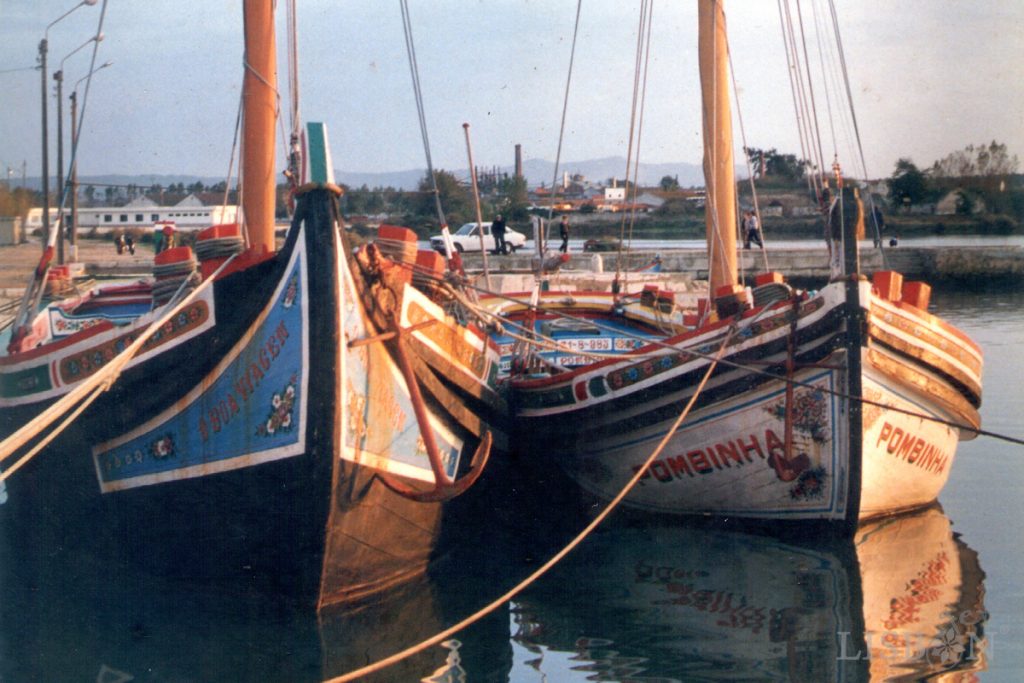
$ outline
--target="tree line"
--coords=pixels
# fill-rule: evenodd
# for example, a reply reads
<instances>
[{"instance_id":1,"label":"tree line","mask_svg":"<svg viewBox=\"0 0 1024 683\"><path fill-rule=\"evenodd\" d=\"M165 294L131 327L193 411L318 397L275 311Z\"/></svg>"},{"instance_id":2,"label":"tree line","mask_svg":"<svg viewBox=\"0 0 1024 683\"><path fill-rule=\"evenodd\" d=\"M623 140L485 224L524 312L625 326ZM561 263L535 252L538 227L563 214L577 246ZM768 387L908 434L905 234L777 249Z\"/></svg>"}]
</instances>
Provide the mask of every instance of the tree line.
<instances>
[{"instance_id":1,"label":"tree line","mask_svg":"<svg viewBox=\"0 0 1024 683\"><path fill-rule=\"evenodd\" d=\"M889 202L893 210L910 210L914 207L935 202L951 193L955 193L957 213L967 216L982 210L988 213L1008 215L1019 221L1024 219L1024 193L1018 173L1019 159L1009 153L1005 144L993 141L989 144L969 145L934 162L930 168L921 170L909 157L899 159L889 180Z\"/></svg>"}]
</instances>

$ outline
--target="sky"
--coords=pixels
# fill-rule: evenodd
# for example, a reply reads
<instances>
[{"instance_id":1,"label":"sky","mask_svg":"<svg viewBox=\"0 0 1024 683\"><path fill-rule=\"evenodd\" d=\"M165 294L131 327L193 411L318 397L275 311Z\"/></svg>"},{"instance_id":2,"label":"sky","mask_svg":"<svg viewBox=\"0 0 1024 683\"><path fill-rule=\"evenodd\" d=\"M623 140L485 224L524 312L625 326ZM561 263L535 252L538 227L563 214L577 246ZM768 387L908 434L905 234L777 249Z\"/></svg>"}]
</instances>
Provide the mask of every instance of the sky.
<instances>
[{"instance_id":1,"label":"sky","mask_svg":"<svg viewBox=\"0 0 1024 683\"><path fill-rule=\"evenodd\" d=\"M65 96L89 68L92 46L65 57L95 34L102 14L104 37L94 63L114 62L93 77L79 151L79 174L189 174L224 178L228 172L242 73L242 1L108 0L80 7L46 31L48 24L76 5L73 0L0 0L0 170L38 176L41 166L41 76L35 66L39 41L47 31L51 71L65 60ZM997 140L1024 159L1024 3L1019 0L835 0L868 177L890 176L898 158L909 158L922 168L964 146ZM454 170L468 167L463 122L469 122L475 164L510 166L518 142L525 158L555 159L577 2L570 0L409 0L409 6L434 167ZM426 167L398 2L299 0L297 24L302 119L327 122L335 168L355 172L387 172ZM567 162L627 154L639 1L583 0L561 160ZM701 162L695 0L655 0L641 162ZM775 0L725 0L742 133L737 127L737 145L801 153ZM860 168L850 131L831 133L826 120L840 105L835 93L818 104L826 158L837 152L844 166ZM286 100L283 0L278 5L282 95ZM801 0L806 19L827 11L827 0ZM51 96L50 168L55 169L56 103Z\"/></svg>"}]
</instances>

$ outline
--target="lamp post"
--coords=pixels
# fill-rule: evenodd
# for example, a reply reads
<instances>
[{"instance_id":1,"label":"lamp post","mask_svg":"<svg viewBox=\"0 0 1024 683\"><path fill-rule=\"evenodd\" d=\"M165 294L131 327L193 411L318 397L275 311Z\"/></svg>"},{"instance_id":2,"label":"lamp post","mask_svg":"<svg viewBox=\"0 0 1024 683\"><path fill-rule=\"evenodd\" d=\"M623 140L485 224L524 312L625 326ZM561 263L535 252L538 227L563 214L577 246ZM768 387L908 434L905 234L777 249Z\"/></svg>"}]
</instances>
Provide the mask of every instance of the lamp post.
<instances>
[{"instance_id":1,"label":"lamp post","mask_svg":"<svg viewBox=\"0 0 1024 683\"><path fill-rule=\"evenodd\" d=\"M72 159L70 178L71 192L71 212L70 239L71 259L73 263L78 259L77 241L78 212L77 153L78 130L77 109L77 89L80 84L97 72L112 65L113 61L108 61L94 69L76 82L70 96L71 105L70 112Z\"/></svg>"},{"instance_id":2,"label":"lamp post","mask_svg":"<svg viewBox=\"0 0 1024 683\"><path fill-rule=\"evenodd\" d=\"M57 257L59 265L64 263L64 239L65 235L64 206L64 180L63 149L63 124L62 89L64 70L64 63L73 55L92 43L100 43L103 39L102 33L91 38L65 56L60 63L60 69L52 75L57 84L57 103L58 107L57 118L57 194L59 211L58 218L57 249Z\"/></svg>"},{"instance_id":3,"label":"lamp post","mask_svg":"<svg viewBox=\"0 0 1024 683\"><path fill-rule=\"evenodd\" d=\"M85 6L94 6L98 0L82 0L78 4L53 21L48 24L44 32L44 36L39 45L39 58L41 73L42 97L42 187L43 201L42 224L44 236L49 233L49 175L48 158L47 69L46 57L48 48L48 32L50 28L80 7ZM42 242L44 252L47 246L47 239L43 238Z\"/></svg>"}]
</instances>

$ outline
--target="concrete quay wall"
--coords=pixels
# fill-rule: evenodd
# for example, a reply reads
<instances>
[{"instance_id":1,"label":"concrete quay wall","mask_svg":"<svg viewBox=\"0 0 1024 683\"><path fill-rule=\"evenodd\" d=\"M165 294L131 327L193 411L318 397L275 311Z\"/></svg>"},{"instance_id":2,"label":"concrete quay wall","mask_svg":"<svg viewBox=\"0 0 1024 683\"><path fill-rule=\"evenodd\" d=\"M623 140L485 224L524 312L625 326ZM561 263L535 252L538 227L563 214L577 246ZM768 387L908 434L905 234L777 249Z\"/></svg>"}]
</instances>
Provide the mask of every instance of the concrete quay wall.
<instances>
[{"instance_id":1,"label":"concrete quay wall","mask_svg":"<svg viewBox=\"0 0 1024 683\"><path fill-rule=\"evenodd\" d=\"M1024 246L997 246L939 247L899 247L883 249L862 249L860 256L862 272L869 275L877 270L894 270L902 273L906 278L923 279L933 284L944 281L982 280L1001 279L1015 281L1024 278ZM793 280L821 280L829 278L827 248L822 247L768 249L764 256L760 250L743 251L738 265L743 272L753 274L763 272L766 255L769 270L778 271ZM652 251L633 251L622 256L622 269L631 271L650 263L656 256L660 256L663 272L684 273L694 280L707 280L708 260L704 250L677 249ZM615 252L599 253L573 253L562 271L615 272L619 257ZM527 273L531 271L533 258L531 254L521 253L501 256L488 255L489 270L496 273ZM482 269L482 256L470 253L462 255L467 270L478 271Z\"/></svg>"}]
</instances>

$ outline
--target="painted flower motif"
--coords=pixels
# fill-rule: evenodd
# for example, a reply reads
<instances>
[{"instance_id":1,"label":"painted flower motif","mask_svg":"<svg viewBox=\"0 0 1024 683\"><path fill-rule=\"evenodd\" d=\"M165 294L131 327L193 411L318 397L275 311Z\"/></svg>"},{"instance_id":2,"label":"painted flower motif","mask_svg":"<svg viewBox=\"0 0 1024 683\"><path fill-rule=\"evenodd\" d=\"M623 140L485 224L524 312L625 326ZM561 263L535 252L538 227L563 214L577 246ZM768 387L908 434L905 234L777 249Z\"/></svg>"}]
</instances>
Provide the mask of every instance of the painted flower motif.
<instances>
[{"instance_id":1,"label":"painted flower motif","mask_svg":"<svg viewBox=\"0 0 1024 683\"><path fill-rule=\"evenodd\" d=\"M810 437L817 443L824 443L829 441L831 436L830 432L826 398L824 392L819 389L807 389L796 392L793 403L792 410L793 426L797 431ZM786 414L786 403L784 399L769 405L764 409L778 419L785 420Z\"/></svg>"},{"instance_id":2,"label":"painted flower motif","mask_svg":"<svg viewBox=\"0 0 1024 683\"><path fill-rule=\"evenodd\" d=\"M294 303L297 296L298 282L298 274L292 276L286 289L282 302L284 308L290 308Z\"/></svg>"},{"instance_id":3,"label":"painted flower motif","mask_svg":"<svg viewBox=\"0 0 1024 683\"><path fill-rule=\"evenodd\" d=\"M823 466L819 466L804 471L799 476L796 482L790 491L790 497L795 500L819 499L823 494L828 475Z\"/></svg>"},{"instance_id":4,"label":"painted flower motif","mask_svg":"<svg viewBox=\"0 0 1024 683\"><path fill-rule=\"evenodd\" d=\"M297 378L293 375L284 389L280 392L274 394L271 400L271 410L265 423L259 426L257 430L257 435L264 436L270 436L280 432L289 432L293 425L293 411L295 396L295 385Z\"/></svg>"},{"instance_id":5,"label":"painted flower motif","mask_svg":"<svg viewBox=\"0 0 1024 683\"><path fill-rule=\"evenodd\" d=\"M154 441L149 446L149 451L152 456L158 460L162 460L168 457L175 455L175 447L172 433L168 433Z\"/></svg>"}]
</instances>

